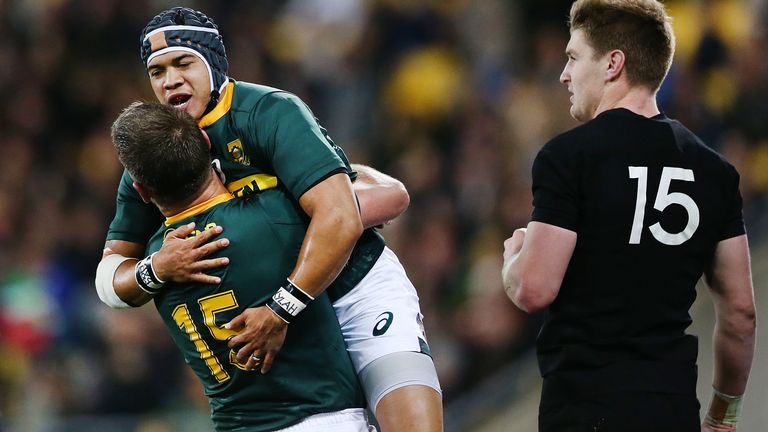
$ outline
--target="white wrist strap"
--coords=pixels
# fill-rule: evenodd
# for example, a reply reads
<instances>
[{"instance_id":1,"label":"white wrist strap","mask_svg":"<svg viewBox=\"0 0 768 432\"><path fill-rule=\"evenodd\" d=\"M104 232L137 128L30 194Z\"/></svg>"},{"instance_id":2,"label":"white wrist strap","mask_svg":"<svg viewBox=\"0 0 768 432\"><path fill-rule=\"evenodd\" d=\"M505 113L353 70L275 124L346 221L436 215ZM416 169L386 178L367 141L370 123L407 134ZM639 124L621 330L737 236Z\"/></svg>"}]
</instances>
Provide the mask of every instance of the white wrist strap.
<instances>
[{"instance_id":1,"label":"white wrist strap","mask_svg":"<svg viewBox=\"0 0 768 432\"><path fill-rule=\"evenodd\" d=\"M710 425L715 425L736 426L741 412L743 399L743 395L736 396L724 394L713 387L713 394L709 409L705 418L705 422Z\"/></svg>"},{"instance_id":2,"label":"white wrist strap","mask_svg":"<svg viewBox=\"0 0 768 432\"><path fill-rule=\"evenodd\" d=\"M101 301L112 308L118 309L131 308L132 306L124 302L116 293L113 284L114 276L119 266L124 262L131 259L118 254L111 254L101 260L98 265L96 273L95 284L98 295Z\"/></svg>"}]
</instances>

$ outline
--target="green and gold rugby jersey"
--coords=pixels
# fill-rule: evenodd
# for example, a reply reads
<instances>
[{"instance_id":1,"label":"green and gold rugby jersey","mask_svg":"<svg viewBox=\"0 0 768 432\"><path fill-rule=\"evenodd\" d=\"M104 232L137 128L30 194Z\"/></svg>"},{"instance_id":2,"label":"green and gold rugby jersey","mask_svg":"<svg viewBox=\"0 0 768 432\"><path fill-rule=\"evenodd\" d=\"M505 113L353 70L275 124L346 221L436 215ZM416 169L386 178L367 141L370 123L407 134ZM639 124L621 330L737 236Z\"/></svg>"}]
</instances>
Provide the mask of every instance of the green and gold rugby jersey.
<instances>
[{"instance_id":1,"label":"green and gold rugby jersey","mask_svg":"<svg viewBox=\"0 0 768 432\"><path fill-rule=\"evenodd\" d=\"M333 143L306 105L296 96L278 89L249 83L231 81L216 107L198 121L211 139L214 164L227 187L237 197L272 188L285 190L289 199L296 201L311 187L335 173L346 172L354 179L356 173L352 171L343 150ZM155 207L144 203L133 188L130 176L124 173L118 189L116 214L109 228L106 240L122 240L144 244L162 219ZM375 229L367 229L358 241L348 262L333 285L328 288L328 294L334 301L348 292L365 276L383 251L385 241Z\"/></svg>"},{"instance_id":2,"label":"green and gold rugby jersey","mask_svg":"<svg viewBox=\"0 0 768 432\"><path fill-rule=\"evenodd\" d=\"M278 354L270 372L264 375L257 371L245 371L227 345L227 339L235 335L235 331L224 329L223 325L247 308L263 305L279 287L283 286L296 261L306 230L306 220L293 200L287 199L282 189L272 189L246 199L235 199L229 194L223 194L167 220L166 225L151 238L148 244L147 254L160 249L165 232L192 221L202 230L221 225L231 240L230 246L218 255L230 257L230 265L211 272L223 279L220 285L169 283L154 299L158 311L187 362L202 382L212 410L212 419L218 431L270 431L290 426L313 414L364 406L364 399L352 364L346 350L337 319L327 295L318 296L290 325L284 345Z\"/></svg>"}]
</instances>

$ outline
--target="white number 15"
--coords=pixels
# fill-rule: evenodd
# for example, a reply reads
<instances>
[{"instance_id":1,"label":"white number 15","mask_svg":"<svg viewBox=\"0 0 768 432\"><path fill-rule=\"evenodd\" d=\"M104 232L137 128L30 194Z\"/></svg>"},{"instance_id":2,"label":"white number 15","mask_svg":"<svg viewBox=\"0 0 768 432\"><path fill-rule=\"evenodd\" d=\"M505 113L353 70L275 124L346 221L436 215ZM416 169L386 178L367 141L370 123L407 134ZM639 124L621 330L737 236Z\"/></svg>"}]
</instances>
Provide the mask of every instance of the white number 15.
<instances>
[{"instance_id":1,"label":"white number 15","mask_svg":"<svg viewBox=\"0 0 768 432\"><path fill-rule=\"evenodd\" d=\"M663 229L658 222L648 228L655 239L664 244L673 246L681 244L690 239L699 226L700 218L699 208L690 196L679 192L669 192L671 180L694 181L694 174L692 170L674 167L664 167L662 173L659 187L654 204L654 209L662 211L669 205L676 204L683 206L688 216L687 226L681 231L676 233L670 233ZM639 244L643 227L645 213L648 167L637 167L629 166L629 177L638 179L637 197L629 244Z\"/></svg>"}]
</instances>

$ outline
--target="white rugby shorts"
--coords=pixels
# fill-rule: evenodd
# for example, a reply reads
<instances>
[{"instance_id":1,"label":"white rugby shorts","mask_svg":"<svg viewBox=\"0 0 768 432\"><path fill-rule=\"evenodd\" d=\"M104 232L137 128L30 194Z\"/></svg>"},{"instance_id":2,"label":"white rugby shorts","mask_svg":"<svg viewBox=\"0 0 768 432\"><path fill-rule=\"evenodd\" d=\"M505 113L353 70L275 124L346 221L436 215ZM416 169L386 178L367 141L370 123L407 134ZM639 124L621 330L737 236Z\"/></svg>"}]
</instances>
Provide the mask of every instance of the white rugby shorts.
<instances>
[{"instance_id":1,"label":"white rugby shorts","mask_svg":"<svg viewBox=\"0 0 768 432\"><path fill-rule=\"evenodd\" d=\"M369 425L365 409L360 408L355 408L338 411L318 414L307 417L302 421L287 428L281 429L275 432L376 432L375 428Z\"/></svg>"},{"instance_id":2,"label":"white rugby shorts","mask_svg":"<svg viewBox=\"0 0 768 432\"><path fill-rule=\"evenodd\" d=\"M380 257L366 276L349 292L333 304L349 354L358 374L367 365L372 361L388 354L400 352L420 352L426 340L419 304L418 296L396 254L386 246Z\"/></svg>"}]
</instances>

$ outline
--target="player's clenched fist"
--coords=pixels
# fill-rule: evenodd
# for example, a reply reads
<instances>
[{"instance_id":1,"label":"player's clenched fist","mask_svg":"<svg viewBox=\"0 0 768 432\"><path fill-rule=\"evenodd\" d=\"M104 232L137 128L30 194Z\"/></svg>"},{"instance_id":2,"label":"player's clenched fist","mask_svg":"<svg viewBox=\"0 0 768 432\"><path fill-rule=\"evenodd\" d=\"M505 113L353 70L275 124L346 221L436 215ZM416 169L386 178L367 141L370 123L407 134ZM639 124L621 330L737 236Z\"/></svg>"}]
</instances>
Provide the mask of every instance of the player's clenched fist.
<instances>
[{"instance_id":1,"label":"player's clenched fist","mask_svg":"<svg viewBox=\"0 0 768 432\"><path fill-rule=\"evenodd\" d=\"M526 232L526 227L514 230L513 236L504 241L504 255L505 264L511 257L519 252L522 247Z\"/></svg>"}]
</instances>

